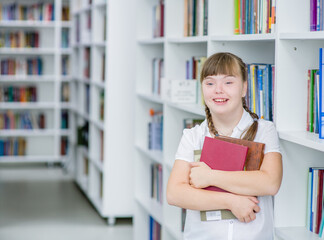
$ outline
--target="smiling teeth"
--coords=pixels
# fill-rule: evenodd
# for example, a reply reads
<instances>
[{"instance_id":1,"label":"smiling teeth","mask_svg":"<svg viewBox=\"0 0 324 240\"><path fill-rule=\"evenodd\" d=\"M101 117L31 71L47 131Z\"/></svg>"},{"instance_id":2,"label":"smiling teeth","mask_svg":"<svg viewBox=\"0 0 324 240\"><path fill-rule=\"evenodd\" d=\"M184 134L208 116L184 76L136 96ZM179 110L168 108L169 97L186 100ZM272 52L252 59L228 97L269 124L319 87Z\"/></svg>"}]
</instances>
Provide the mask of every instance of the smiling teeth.
<instances>
[{"instance_id":1,"label":"smiling teeth","mask_svg":"<svg viewBox=\"0 0 324 240\"><path fill-rule=\"evenodd\" d=\"M218 102L224 102L228 100L224 99L216 99L213 101Z\"/></svg>"}]
</instances>

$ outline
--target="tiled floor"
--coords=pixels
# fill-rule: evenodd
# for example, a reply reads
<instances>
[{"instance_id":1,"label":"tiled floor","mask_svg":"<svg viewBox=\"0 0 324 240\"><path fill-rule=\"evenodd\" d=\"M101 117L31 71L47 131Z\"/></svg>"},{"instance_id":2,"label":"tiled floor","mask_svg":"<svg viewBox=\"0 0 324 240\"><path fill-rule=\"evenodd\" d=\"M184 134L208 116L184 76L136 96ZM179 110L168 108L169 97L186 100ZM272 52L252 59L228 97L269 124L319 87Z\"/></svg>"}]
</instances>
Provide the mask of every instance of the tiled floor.
<instances>
[{"instance_id":1,"label":"tiled floor","mask_svg":"<svg viewBox=\"0 0 324 240\"><path fill-rule=\"evenodd\" d=\"M117 219L116 226L108 226L106 220L102 219L76 186L70 177L65 175L60 168L34 167L33 168L0 166L0 240L101 240L105 239L120 240L132 239L133 232L131 219Z\"/></svg>"}]
</instances>

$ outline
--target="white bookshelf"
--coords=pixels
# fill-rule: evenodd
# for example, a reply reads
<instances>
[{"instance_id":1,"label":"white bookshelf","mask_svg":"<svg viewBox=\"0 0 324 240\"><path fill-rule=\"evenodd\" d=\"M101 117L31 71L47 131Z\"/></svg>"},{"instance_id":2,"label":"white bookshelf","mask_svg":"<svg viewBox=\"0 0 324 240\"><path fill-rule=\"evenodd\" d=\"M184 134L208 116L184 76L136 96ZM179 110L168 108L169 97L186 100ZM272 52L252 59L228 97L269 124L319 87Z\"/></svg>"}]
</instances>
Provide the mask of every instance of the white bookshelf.
<instances>
[{"instance_id":1,"label":"white bookshelf","mask_svg":"<svg viewBox=\"0 0 324 240\"><path fill-rule=\"evenodd\" d=\"M275 231L277 239L319 239L318 236L306 230L307 183L308 167L324 167L323 157L324 143L316 134L306 132L307 90L307 69L318 68L318 49L324 46L323 41L324 37L323 32L309 32L309 0L302 0L297 6L293 0L283 1L276 1L276 17L277 21L275 33L263 34L234 35L234 6L233 1L209 1L208 22L208 35L196 37L183 37L183 20L184 0L165 0L165 35L161 38L152 38L152 15L153 7L159 1L137 0L137 7L136 88L136 97L135 144L136 148L135 171L135 190L136 202L134 228L134 239L147 239L149 235L149 215L162 225L162 239L182 239L181 224L181 212L179 208L168 205L166 199L166 186L172 167L176 151L182 134L183 124L183 119L205 117L204 109L199 106L191 105L176 104L152 94L152 58L164 58L165 77L172 79L185 79L185 61L194 56L209 56L216 52L228 51L238 55L247 63L253 63L257 62L275 64L275 98L274 121L278 131L283 155L284 174L281 189L275 197ZM148 124L150 120L149 111L152 107L155 111L163 111L163 150L156 154L148 149ZM150 165L157 162L161 164L163 169L163 204L159 203L154 210L149 203L151 199L150 195L151 179ZM294 5L294 11L290 10Z\"/></svg>"},{"instance_id":2,"label":"white bookshelf","mask_svg":"<svg viewBox=\"0 0 324 240\"><path fill-rule=\"evenodd\" d=\"M71 95L72 101L71 106L72 120L71 127L73 131L71 141L73 146L74 172L75 180L101 216L108 219L108 224L114 224L116 218L133 217L134 194L133 189L133 130L134 108L132 103L134 98L133 87L133 82L135 47L135 38L132 8L134 4L129 0L116 1L106 0L79 0L72 3L72 63ZM88 146L81 146L78 142L77 129L87 123L88 125ZM84 69L87 63L85 55L88 50L90 59L89 68L89 76L85 75ZM100 106L102 100L104 104L104 114L102 120ZM87 27L90 19L91 27ZM101 74L104 67L105 75ZM103 55L105 55L105 62L103 63Z\"/></svg>"},{"instance_id":3,"label":"white bookshelf","mask_svg":"<svg viewBox=\"0 0 324 240\"><path fill-rule=\"evenodd\" d=\"M61 111L66 108L65 103L61 102L61 82L67 82L71 81L67 77L61 75L61 56L70 52L69 48L61 49L61 34L63 28L70 28L71 21L61 21L62 7L70 4L68 0L53 0L44 2L53 4L55 9L54 21L24 20L0 20L0 27L2 32L33 31L38 32L39 36L39 48L0 48L0 59L21 59L38 57L42 59L43 63L43 75L0 75L0 86L35 86L37 90L37 102L0 102L0 108L2 113L11 110L15 113L23 112L38 113L44 113L45 117L45 129L33 129L29 130L13 129L2 129L0 134L2 139L17 137L24 137L26 140L26 156L0 156L0 163L38 162L51 163L56 162L64 164L69 158L68 152L63 157L61 154L61 137L70 138L70 131L67 129L61 129ZM19 0L14 2L24 5L31 5L28 2ZM12 4L12 1L3 1L2 5Z\"/></svg>"}]
</instances>

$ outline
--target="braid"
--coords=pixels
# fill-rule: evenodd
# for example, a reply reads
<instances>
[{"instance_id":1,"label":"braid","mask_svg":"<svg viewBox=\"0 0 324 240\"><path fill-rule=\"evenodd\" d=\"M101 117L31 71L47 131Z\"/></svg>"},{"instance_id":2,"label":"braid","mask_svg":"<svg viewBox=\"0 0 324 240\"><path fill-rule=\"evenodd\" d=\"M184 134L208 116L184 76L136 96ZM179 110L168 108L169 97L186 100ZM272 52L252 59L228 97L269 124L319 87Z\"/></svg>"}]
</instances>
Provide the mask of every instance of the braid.
<instances>
[{"instance_id":1,"label":"braid","mask_svg":"<svg viewBox=\"0 0 324 240\"><path fill-rule=\"evenodd\" d=\"M205 109L206 117L208 125L208 127L210 131L210 132L214 134L214 136L217 136L218 134L217 130L215 128L213 123L211 114L209 109L205 103Z\"/></svg>"},{"instance_id":2,"label":"braid","mask_svg":"<svg viewBox=\"0 0 324 240\"><path fill-rule=\"evenodd\" d=\"M243 139L253 141L256 135L258 128L258 121L257 121L259 118L257 114L252 112L248 107L246 104L246 101L244 97L242 99L242 104L244 109L250 114L253 119L254 120L252 125L250 126L248 130L245 130L241 135L241 139L243 135L245 132Z\"/></svg>"}]
</instances>

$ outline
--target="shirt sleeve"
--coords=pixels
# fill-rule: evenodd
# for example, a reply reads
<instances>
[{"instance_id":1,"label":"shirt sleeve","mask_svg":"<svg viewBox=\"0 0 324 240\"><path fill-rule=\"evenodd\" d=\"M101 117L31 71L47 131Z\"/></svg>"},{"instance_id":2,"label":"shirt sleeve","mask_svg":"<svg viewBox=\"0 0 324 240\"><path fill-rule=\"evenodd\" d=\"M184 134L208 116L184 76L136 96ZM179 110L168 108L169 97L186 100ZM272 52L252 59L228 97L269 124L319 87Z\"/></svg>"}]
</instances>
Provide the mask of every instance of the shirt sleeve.
<instances>
[{"instance_id":1,"label":"shirt sleeve","mask_svg":"<svg viewBox=\"0 0 324 240\"><path fill-rule=\"evenodd\" d=\"M280 147L278 134L273 122L268 122L268 123L262 137L262 142L266 143L265 144L265 148L264 153L265 154L269 152L276 152L281 153Z\"/></svg>"},{"instance_id":2,"label":"shirt sleeve","mask_svg":"<svg viewBox=\"0 0 324 240\"><path fill-rule=\"evenodd\" d=\"M178 147L175 157L175 159L184 160L189 162L193 162L194 158L194 148L193 133L193 129L184 129L183 132L183 134Z\"/></svg>"}]
</instances>

